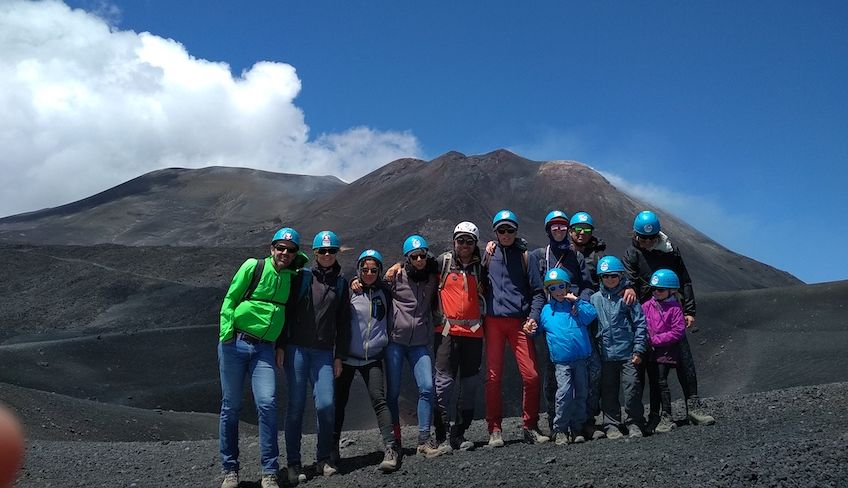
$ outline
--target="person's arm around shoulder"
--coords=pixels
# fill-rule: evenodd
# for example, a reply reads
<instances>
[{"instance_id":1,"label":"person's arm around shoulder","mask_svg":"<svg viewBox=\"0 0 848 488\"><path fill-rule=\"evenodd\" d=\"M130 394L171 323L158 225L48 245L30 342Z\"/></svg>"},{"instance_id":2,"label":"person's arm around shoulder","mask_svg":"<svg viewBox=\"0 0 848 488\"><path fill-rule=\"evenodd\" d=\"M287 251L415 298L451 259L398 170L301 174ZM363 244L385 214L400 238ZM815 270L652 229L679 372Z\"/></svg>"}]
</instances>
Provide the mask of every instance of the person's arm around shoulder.
<instances>
[{"instance_id":1,"label":"person's arm around shoulder","mask_svg":"<svg viewBox=\"0 0 848 488\"><path fill-rule=\"evenodd\" d=\"M224 297L220 312L219 340L222 342L228 341L234 337L234 313L236 308L241 301L252 279L254 269L258 261L254 258L250 258L243 263L235 274L227 291Z\"/></svg>"}]
</instances>

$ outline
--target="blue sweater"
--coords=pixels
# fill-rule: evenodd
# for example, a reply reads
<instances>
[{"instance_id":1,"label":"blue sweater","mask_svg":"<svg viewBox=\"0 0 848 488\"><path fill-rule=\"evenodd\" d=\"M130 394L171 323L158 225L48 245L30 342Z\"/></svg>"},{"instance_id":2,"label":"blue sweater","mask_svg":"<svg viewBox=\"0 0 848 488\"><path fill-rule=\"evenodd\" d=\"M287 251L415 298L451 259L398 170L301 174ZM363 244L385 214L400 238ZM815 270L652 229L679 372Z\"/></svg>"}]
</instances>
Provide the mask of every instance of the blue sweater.
<instances>
[{"instance_id":1,"label":"blue sweater","mask_svg":"<svg viewBox=\"0 0 848 488\"><path fill-rule=\"evenodd\" d=\"M644 356L647 348L647 323L639 301L630 306L625 304L621 294L627 285L627 281L623 280L614 290L609 290L601 284L600 291L593 294L590 301L597 311L598 317L598 330L597 334L600 356L603 361L621 361L631 359L633 352Z\"/></svg>"},{"instance_id":2,"label":"blue sweater","mask_svg":"<svg viewBox=\"0 0 848 488\"><path fill-rule=\"evenodd\" d=\"M588 332L586 328L597 316L594 307L582 299L573 304L566 300L559 302L553 299L542 309L539 330L545 331L551 362L556 363L563 363L588 358L591 354L592 349ZM571 315L574 306L578 307L576 316Z\"/></svg>"},{"instance_id":3,"label":"blue sweater","mask_svg":"<svg viewBox=\"0 0 848 488\"><path fill-rule=\"evenodd\" d=\"M488 277L489 285L486 289L485 295L486 301L486 315L496 317L531 318L539 322L539 315L544 302L544 295L541 287L533 287L530 282L528 270L524 268L523 255L526 248L517 241L509 247L504 247L498 244L493 255L489 257L485 263L488 269Z\"/></svg>"}]
</instances>

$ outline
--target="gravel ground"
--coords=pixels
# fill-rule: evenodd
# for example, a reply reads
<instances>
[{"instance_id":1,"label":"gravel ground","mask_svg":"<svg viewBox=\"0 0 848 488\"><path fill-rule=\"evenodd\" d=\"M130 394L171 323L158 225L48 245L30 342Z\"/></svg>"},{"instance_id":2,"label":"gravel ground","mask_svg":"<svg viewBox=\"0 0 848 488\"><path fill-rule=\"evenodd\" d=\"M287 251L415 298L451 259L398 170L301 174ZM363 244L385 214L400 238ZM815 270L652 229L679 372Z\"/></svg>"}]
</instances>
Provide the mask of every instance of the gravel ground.
<instances>
[{"instance_id":1,"label":"gravel ground","mask_svg":"<svg viewBox=\"0 0 848 488\"><path fill-rule=\"evenodd\" d=\"M848 435L843 426L843 417L848 405L848 383L837 383L737 396L723 396L705 400L706 407L719 419L716 425L707 427L682 425L670 433L637 439L603 440L562 447L552 445L530 446L519 442L520 419L506 419L504 425L507 447L493 450L482 447L486 436L484 422L477 421L467 436L478 444L478 449L428 460L411 455L410 448L399 471L386 476L375 469L382 456L377 431L358 431L346 433L351 443L342 450L341 474L330 478L311 478L305 486L347 487L352 486L524 486L550 484L558 486L644 486L651 483L663 486L848 486ZM25 465L15 487L88 486L173 487L217 486L220 481L216 441L102 442L38 441L29 443ZM242 435L242 487L258 486L257 437ZM309 463L314 451L314 436L304 437L304 461ZM414 427L404 431L405 444L411 447L415 435Z\"/></svg>"}]
</instances>

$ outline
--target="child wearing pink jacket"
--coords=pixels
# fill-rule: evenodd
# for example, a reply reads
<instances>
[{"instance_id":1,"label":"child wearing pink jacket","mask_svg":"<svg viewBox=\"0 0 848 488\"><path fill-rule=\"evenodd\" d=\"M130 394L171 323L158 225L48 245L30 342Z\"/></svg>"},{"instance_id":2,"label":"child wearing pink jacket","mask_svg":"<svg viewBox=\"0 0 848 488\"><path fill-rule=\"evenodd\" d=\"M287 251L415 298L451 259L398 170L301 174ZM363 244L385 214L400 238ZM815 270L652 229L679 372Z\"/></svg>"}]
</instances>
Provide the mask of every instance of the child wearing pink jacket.
<instances>
[{"instance_id":1,"label":"child wearing pink jacket","mask_svg":"<svg viewBox=\"0 0 848 488\"><path fill-rule=\"evenodd\" d=\"M684 369L677 367L680 360L680 343L684 336L686 325L682 307L674 293L680 286L678 277L672 270L660 269L653 273L650 281L652 297L641 306L646 317L649 342L652 350L650 354L647 369L650 388L650 413L647 430L662 433L668 432L675 427L672 417L670 388L667 379L671 369L676 369L678 379L686 399L690 396L689 384Z\"/></svg>"}]
</instances>

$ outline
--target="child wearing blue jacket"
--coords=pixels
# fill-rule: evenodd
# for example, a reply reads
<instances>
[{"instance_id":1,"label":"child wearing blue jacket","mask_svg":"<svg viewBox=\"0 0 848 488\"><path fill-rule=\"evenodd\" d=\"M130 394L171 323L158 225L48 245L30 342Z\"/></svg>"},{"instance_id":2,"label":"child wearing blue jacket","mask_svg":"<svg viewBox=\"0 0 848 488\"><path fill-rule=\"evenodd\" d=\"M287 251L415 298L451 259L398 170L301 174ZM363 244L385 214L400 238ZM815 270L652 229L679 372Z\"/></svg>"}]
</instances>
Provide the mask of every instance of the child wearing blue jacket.
<instances>
[{"instance_id":1,"label":"child wearing blue jacket","mask_svg":"<svg viewBox=\"0 0 848 488\"><path fill-rule=\"evenodd\" d=\"M615 256L606 256L598 261L597 273L601 280L600 290L591 296L590 303L594 306L598 316L597 342L602 362L601 373L601 401L606 435L610 440L623 437L620 428L622 423L619 393L623 386L626 418L623 423L630 437L641 437L644 424L644 407L642 403L642 381L645 355L647 350L647 324L641 305L637 302L627 306L623 298L623 291L628 283L623 278L625 271L623 263Z\"/></svg>"},{"instance_id":2,"label":"child wearing blue jacket","mask_svg":"<svg viewBox=\"0 0 848 488\"><path fill-rule=\"evenodd\" d=\"M558 387L555 396L555 416L553 423L556 445L585 442L585 438L581 432L586 419L586 404L588 392L588 360L592 351L589 335L586 327L597 317L596 311L589 303L573 294L569 287L571 279L567 271L561 268L552 268L545 274L544 283L550 298L541 313L539 327L532 323L525 325L525 332L535 335L540 329L545 332L551 361L555 366L555 373Z\"/></svg>"}]
</instances>

